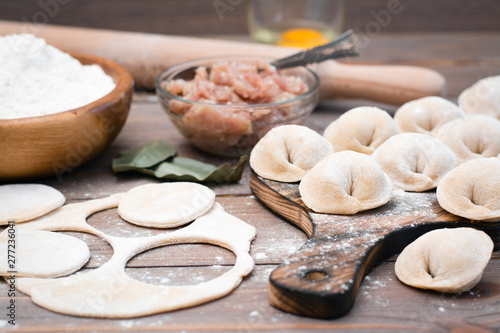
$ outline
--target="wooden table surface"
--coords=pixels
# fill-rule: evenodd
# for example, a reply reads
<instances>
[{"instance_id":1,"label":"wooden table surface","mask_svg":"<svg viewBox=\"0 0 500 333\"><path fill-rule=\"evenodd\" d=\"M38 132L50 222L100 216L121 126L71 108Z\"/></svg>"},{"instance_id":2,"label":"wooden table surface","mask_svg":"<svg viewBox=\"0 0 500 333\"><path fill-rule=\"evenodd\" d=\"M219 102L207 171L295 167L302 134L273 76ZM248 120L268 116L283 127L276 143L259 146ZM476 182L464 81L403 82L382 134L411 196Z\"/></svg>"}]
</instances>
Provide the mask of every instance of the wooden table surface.
<instances>
[{"instance_id":1,"label":"wooden table surface","mask_svg":"<svg viewBox=\"0 0 500 333\"><path fill-rule=\"evenodd\" d=\"M394 256L375 267L364 280L353 308L347 316L334 320L319 320L291 315L268 305L268 278L272 270L290 254L300 248L307 238L303 232L267 210L252 194L249 188L248 166L241 181L234 185L210 185L217 194L217 200L230 213L256 227L257 235L250 248L256 265L253 271L234 292L224 298L192 308L134 319L98 319L67 316L48 311L32 303L28 296L17 294L16 327L8 325L5 308L8 301L6 282L0 282L0 303L4 310L0 311L0 331L76 332L105 331L164 331L187 332L210 331L279 331L308 332L314 330L331 330L381 332L418 332L425 331L448 332L500 332L500 252L495 252L479 284L470 291L460 294L445 294L411 288L399 282L394 273ZM447 97L454 101L461 90L483 77L500 74L500 32L489 33L382 34L373 38L361 57L350 61L387 64L409 64L434 68L448 79ZM178 151L179 156L191 157L217 165L228 161L202 153L191 147L175 129L159 105L154 94L138 91L135 95L130 115L124 128L114 143L101 155L90 163L59 178L44 179L39 181L59 189L66 197L68 202L78 202L125 191L135 186L158 181L143 175L135 174L114 175L111 170L111 160L119 152L156 139L168 140ZM220 275L234 265L234 256L230 251L209 245L176 245L153 250L138 255L128 262L127 271L133 278L150 283L172 285L195 284ZM327 101L319 106L307 120L305 124L320 132L344 111L359 105L377 105L393 113L397 107L359 100ZM88 220L89 224L112 235L129 237L151 234L149 229L131 226L118 217L116 209L92 215ZM106 262L112 256L112 249L106 242L90 235L70 233L88 242L92 257L82 270L92 270Z\"/></svg>"}]
</instances>

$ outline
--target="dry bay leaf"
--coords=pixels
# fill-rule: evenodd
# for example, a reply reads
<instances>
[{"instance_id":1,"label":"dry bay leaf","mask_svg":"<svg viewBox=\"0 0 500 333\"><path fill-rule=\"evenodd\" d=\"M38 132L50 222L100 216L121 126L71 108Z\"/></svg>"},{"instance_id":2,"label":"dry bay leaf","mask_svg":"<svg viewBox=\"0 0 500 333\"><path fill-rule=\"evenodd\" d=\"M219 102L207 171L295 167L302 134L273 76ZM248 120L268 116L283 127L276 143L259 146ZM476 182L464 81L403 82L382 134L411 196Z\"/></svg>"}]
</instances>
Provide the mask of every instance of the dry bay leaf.
<instances>
[{"instance_id":1,"label":"dry bay leaf","mask_svg":"<svg viewBox=\"0 0 500 333\"><path fill-rule=\"evenodd\" d=\"M215 183L238 182L241 178L245 166L248 160L248 155L241 156L235 169L228 163L217 166L189 158L177 157L174 148L166 142L161 140L157 140L140 147L121 153L112 161L112 168L115 173L129 171L133 171L149 175L161 179L181 181L188 181L204 183Z\"/></svg>"}]
</instances>

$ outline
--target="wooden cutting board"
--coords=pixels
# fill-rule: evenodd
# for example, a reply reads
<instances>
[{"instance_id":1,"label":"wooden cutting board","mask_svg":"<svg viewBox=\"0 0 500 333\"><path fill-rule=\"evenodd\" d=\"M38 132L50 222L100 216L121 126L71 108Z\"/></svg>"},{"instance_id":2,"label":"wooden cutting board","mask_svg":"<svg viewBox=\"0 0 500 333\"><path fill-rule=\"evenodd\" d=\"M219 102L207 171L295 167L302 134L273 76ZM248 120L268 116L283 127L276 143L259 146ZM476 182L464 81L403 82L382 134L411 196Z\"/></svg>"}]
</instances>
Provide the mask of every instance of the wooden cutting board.
<instances>
[{"instance_id":1,"label":"wooden cutting board","mask_svg":"<svg viewBox=\"0 0 500 333\"><path fill-rule=\"evenodd\" d=\"M453 227L473 227L487 232L495 243L495 249L500 249L500 222L490 223L474 223L444 211L437 202L435 191L420 193L413 193L396 190L390 202L379 208L349 216L314 213L305 206L301 200L297 183L285 183L264 179L251 170L250 187L255 196L271 210L303 230L310 238L296 253L284 260L282 264L271 273L269 285L269 301L271 305L290 313L311 317L327 319L343 316L349 311L354 302L361 283L372 267L392 255L398 253L406 246L421 235L434 229Z\"/></svg>"}]
</instances>

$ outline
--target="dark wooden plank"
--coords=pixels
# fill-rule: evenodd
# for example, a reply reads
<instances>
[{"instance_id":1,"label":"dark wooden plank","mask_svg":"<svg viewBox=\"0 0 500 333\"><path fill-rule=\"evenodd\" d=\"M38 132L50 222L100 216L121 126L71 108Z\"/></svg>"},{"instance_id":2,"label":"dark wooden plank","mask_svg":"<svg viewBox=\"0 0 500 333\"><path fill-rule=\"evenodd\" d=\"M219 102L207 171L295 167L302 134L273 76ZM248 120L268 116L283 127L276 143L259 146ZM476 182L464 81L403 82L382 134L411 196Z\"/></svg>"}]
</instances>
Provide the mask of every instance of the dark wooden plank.
<instances>
[{"instance_id":1,"label":"dark wooden plank","mask_svg":"<svg viewBox=\"0 0 500 333\"><path fill-rule=\"evenodd\" d=\"M381 34L365 40L361 39L365 46L360 56L354 59L343 60L354 63L359 62L420 66L431 68L442 74L447 81L446 97L455 100L463 90L482 78L493 75L497 75L500 71L500 32L490 32L476 33L468 32L466 33L438 33L432 34L412 33L411 35Z\"/></svg>"},{"instance_id":2,"label":"dark wooden plank","mask_svg":"<svg viewBox=\"0 0 500 333\"><path fill-rule=\"evenodd\" d=\"M52 24L101 28L119 30L151 32L166 34L181 34L186 35L208 33L226 33L230 31L236 33L246 32L246 23L240 19L245 16L246 4L230 7L235 9L220 19L212 1L186 0L171 0L167 1L157 0L138 1L132 0L108 1L64 1L62 5L57 1L41 1L31 0L25 1L22 5L13 0L2 1L2 8L0 16L5 19L29 22L34 29L37 24L48 23Z\"/></svg>"},{"instance_id":3,"label":"dark wooden plank","mask_svg":"<svg viewBox=\"0 0 500 333\"><path fill-rule=\"evenodd\" d=\"M99 331L116 332L125 330L142 331L187 331L191 332L224 331L265 331L310 332L311 330L323 332L335 330L381 332L417 332L436 331L495 332L500 329L500 283L497 278L500 273L500 261L496 260L488 265L479 284L469 292L458 294L445 294L414 289L400 283L395 276L393 263L384 263L376 267L365 280L360 289L356 303L349 314L337 320L321 320L291 315L271 307L267 301L267 283L269 275L275 266L258 265L236 290L224 298L189 309L134 319L100 319L69 317L48 311L33 304L27 296L20 295L16 300L18 309L15 329L11 327L5 322L0 320L0 330L7 332L56 332L73 331L86 332ZM220 267L187 267L182 268L128 269L127 274L148 283L170 285L181 283L177 278L184 275L186 283L198 283L198 280L213 278L221 274ZM7 283L0 281L0 304L6 304Z\"/></svg>"},{"instance_id":4,"label":"dark wooden plank","mask_svg":"<svg viewBox=\"0 0 500 333\"><path fill-rule=\"evenodd\" d=\"M365 40L361 34L360 43L363 47L363 53L358 57L352 59L352 61L381 61L389 63L399 63L429 66L429 62L435 65L440 65L449 67L472 66L479 66L484 65L484 61L495 61L498 65L498 50L499 46L496 42L500 37L500 30L489 32L449 32L423 33L413 32L406 34L386 33L382 33Z\"/></svg>"},{"instance_id":5,"label":"dark wooden plank","mask_svg":"<svg viewBox=\"0 0 500 333\"><path fill-rule=\"evenodd\" d=\"M226 210L257 227L257 237L252 244L251 253L257 264L253 272L236 291L224 298L201 306L176 312L128 320L107 320L71 317L56 314L36 306L26 297L18 297L18 325L12 329L5 321L6 317L0 317L0 331L33 331L60 332L73 330L82 332L131 330L136 331L288 331L299 332L339 330L381 332L461 331L474 332L498 332L500 328L499 312L500 292L500 251L495 252L479 284L469 292L449 295L419 290L402 285L393 274L395 255L374 268L361 284L354 306L346 316L336 320L320 320L296 316L278 310L268 305L268 280L271 273L290 252L299 248L307 239L304 233L261 206L252 195L248 186L249 178L248 168L240 184L212 186ZM498 32L483 34L470 33L422 34L386 34L402 23L398 19L376 36L356 62L410 64L435 68L448 79L448 97L452 99L464 88L484 76L498 74L500 36ZM63 191L70 201L102 197L127 190L135 186L157 181L142 175L114 175L110 169L111 160L119 151L137 146L151 140L163 138L172 143L182 155L193 157L212 163L220 163L228 160L208 156L192 148L173 127L151 94L137 93L126 126L113 145L95 160L69 174L65 174L61 181L55 178L42 181ZM233 262L234 258L230 252L208 245L183 245L162 248L141 254L129 262L129 274L153 283L181 284L183 280L195 282L217 276ZM307 125L320 132L344 111L360 105L375 105L369 101L355 100L325 101L307 120ZM92 225L115 235L129 236L139 231L122 221L111 210L92 216L89 220ZM112 250L107 243L93 236L84 236L93 255L86 268L98 267L111 258ZM4 11L8 5L24 15L33 15L32 9L38 10L37 1L26 0L21 7L17 1L9 0L0 5L0 17L10 11ZM361 0L356 4L370 18L369 9L382 10L388 1L376 0L369 4ZM99 15L91 19L80 14L86 11L79 7L74 13L60 13L76 24L78 20L99 21ZM3 280L0 284L0 305L8 304L7 285ZM128 19L130 26L126 27L126 16L122 16L122 29L138 29L133 18ZM163 28L152 19L143 25ZM109 25L117 21L109 11L102 11L110 16ZM393 113L396 108L386 105L377 105ZM105 7L115 2L110 0L96 5ZM141 21L146 14L140 13L135 17ZM74 6L88 1L68 2ZM224 34L231 33L229 21ZM419 2L416 6L435 6ZM212 2L205 2L205 9L211 6ZM201 33L211 33L212 26ZM445 4L435 4L436 8Z\"/></svg>"},{"instance_id":6,"label":"dark wooden plank","mask_svg":"<svg viewBox=\"0 0 500 333\"><path fill-rule=\"evenodd\" d=\"M246 11L249 0L226 0L212 1L190 0L141 0L119 0L97 1L88 0L68 1L46 0L47 1L26 0L21 3L15 0L3 0L1 4L0 19L4 19L28 22L28 28L36 28L36 25L48 23L53 24L102 28L107 29L188 35L199 34L240 34L247 32ZM353 28L371 36L382 32L449 31L498 31L500 27L498 16L500 12L500 4L495 0L487 0L469 1L465 0L419 1L356 0L346 2L345 19L344 28Z\"/></svg>"},{"instance_id":7,"label":"dark wooden plank","mask_svg":"<svg viewBox=\"0 0 500 333\"><path fill-rule=\"evenodd\" d=\"M486 0L471 2L460 0L437 1L433 2L429 1L381 1L360 0L362 1L347 1L345 26L360 30L368 35L383 32L399 32L412 33L422 31L428 32L433 31L460 31L483 30L498 31L500 22L494 18L500 11L500 3Z\"/></svg>"}]
</instances>

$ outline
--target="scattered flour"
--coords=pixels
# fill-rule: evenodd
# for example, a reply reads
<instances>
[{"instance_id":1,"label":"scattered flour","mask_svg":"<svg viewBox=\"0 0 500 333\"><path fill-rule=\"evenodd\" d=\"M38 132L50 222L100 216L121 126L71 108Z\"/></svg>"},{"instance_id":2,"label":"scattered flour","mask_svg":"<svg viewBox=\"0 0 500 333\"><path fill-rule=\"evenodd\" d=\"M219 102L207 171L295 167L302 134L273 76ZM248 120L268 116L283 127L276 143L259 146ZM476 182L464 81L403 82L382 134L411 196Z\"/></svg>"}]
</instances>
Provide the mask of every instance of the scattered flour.
<instances>
[{"instance_id":1,"label":"scattered flour","mask_svg":"<svg viewBox=\"0 0 500 333\"><path fill-rule=\"evenodd\" d=\"M253 317L258 316L260 315L259 311L255 310L253 311L249 314L249 317Z\"/></svg>"},{"instance_id":2,"label":"scattered flour","mask_svg":"<svg viewBox=\"0 0 500 333\"><path fill-rule=\"evenodd\" d=\"M266 259L268 258L267 254L263 252L260 252L254 255L254 259Z\"/></svg>"},{"instance_id":3,"label":"scattered flour","mask_svg":"<svg viewBox=\"0 0 500 333\"><path fill-rule=\"evenodd\" d=\"M104 73L101 67L97 65L81 65L79 61L54 47L49 45L42 39L29 34L21 34L0 37L0 119L9 119L39 116L61 112L83 106L103 97L113 90L115 86L113 79Z\"/></svg>"}]
</instances>

